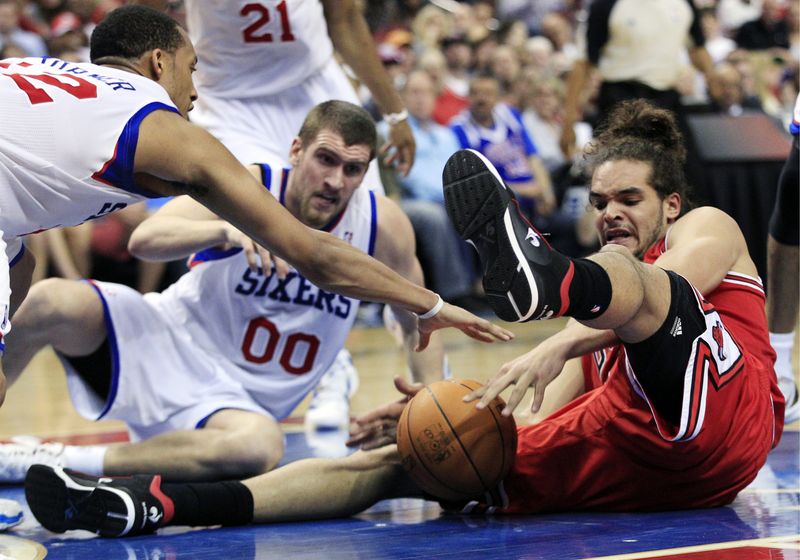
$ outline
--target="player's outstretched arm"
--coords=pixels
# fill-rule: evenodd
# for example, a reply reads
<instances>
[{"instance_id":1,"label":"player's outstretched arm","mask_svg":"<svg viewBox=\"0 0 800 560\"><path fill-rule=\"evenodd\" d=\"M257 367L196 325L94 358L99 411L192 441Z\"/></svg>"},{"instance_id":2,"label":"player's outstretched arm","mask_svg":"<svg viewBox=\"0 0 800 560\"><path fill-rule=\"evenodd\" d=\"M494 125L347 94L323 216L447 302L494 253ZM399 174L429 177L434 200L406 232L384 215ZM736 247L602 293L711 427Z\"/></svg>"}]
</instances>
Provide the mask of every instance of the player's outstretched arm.
<instances>
[{"instance_id":1,"label":"player's outstretched arm","mask_svg":"<svg viewBox=\"0 0 800 560\"><path fill-rule=\"evenodd\" d=\"M174 185L172 193L165 188L159 194L187 194L236 227L274 254L292 264L311 281L324 289L359 299L388 303L418 314L424 314L436 306L440 298L432 292L405 279L387 267L332 235L310 229L298 221L270 195L218 140L202 129L167 111L154 111L142 121L135 159L135 171L155 176ZM495 339L508 340L512 337L510 332L461 310L455 311L446 307L427 322L422 338L427 346L429 333L439 328L454 327L479 340L488 341Z\"/></svg>"},{"instance_id":2,"label":"player's outstretched arm","mask_svg":"<svg viewBox=\"0 0 800 560\"><path fill-rule=\"evenodd\" d=\"M613 344L617 339L613 331L592 329L573 320L563 330L550 337L528 352L503 365L495 376L484 385L464 398L467 402L479 399L477 407L483 408L508 387L514 386L502 413L507 416L511 415L523 399L528 389L534 388L534 395L531 405L531 413L536 413L540 408L544 399L545 389L562 371L568 360Z\"/></svg>"}]
</instances>

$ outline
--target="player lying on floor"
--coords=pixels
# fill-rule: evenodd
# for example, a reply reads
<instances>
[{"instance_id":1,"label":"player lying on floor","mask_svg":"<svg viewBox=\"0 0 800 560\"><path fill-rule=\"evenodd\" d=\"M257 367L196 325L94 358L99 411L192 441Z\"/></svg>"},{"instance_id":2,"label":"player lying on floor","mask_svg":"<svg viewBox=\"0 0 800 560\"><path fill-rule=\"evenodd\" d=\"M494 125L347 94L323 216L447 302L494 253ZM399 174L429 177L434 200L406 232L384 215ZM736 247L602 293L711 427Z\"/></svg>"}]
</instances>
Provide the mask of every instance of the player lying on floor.
<instances>
[{"instance_id":1,"label":"player lying on floor","mask_svg":"<svg viewBox=\"0 0 800 560\"><path fill-rule=\"evenodd\" d=\"M289 415L328 369L353 367L337 358L356 317L359 301L322 290L295 269L278 271L267 252L230 224L186 196L170 202L132 233L131 251L149 260L171 260L191 255L189 272L162 293L142 294L118 284L50 279L36 284L17 314L6 363L13 381L36 353L51 344L64 364L74 406L88 420L114 419L126 421L133 444L95 446L32 445L23 441L0 445L0 481L20 482L33 462L73 468L90 474L161 473L169 480L217 480L253 476L273 468L283 456L284 440L278 421ZM372 256L417 284L424 284L410 221L393 201L361 186L369 162L374 156L377 131L368 112L345 101L329 101L311 110L289 152L290 167L262 164L249 168L293 215L308 227L328 232ZM443 349L437 335L423 352L417 352L416 317L400 308L393 309L401 328L410 371L415 380L429 382L443 377Z\"/></svg>"},{"instance_id":2,"label":"player lying on floor","mask_svg":"<svg viewBox=\"0 0 800 560\"><path fill-rule=\"evenodd\" d=\"M481 406L505 388L515 383L505 414L510 414L530 386L535 389L534 409L546 387L569 358L600 351L591 389L538 424L519 427L515 465L495 493L475 499L501 512L526 513L566 510L638 511L713 507L728 504L752 481L782 434L784 404L772 366L775 355L768 343L763 291L737 223L718 209L700 208L685 213L686 191L683 169L685 153L673 114L637 100L618 106L590 151L591 199L604 249L587 259L573 260L556 253L520 215L514 199L490 165L477 152L463 151L452 156L444 171L448 208L458 230L475 244L485 268L484 284L500 314L513 319L567 314L577 320L529 353L509 363L475 396ZM384 498L419 495L399 461L395 444L341 458L301 460L244 482L162 484L159 476L141 476L130 479L99 479L43 466L32 467L26 480L26 495L34 515L48 530L87 529L106 536L132 535L170 524L223 525L317 519L351 515ZM373 417L379 431L365 437L385 437L404 406L401 401L378 410ZM411 394L415 389L400 382L400 390Z\"/></svg>"}]
</instances>

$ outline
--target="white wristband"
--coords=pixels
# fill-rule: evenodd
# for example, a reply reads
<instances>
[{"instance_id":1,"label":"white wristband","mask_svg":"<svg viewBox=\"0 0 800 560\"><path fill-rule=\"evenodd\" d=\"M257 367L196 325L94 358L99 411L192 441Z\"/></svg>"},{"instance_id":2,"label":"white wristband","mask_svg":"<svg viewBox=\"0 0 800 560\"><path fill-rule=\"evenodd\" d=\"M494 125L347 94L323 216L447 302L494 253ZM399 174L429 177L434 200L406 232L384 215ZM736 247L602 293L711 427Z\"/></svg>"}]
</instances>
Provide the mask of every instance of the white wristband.
<instances>
[{"instance_id":1,"label":"white wristband","mask_svg":"<svg viewBox=\"0 0 800 560\"><path fill-rule=\"evenodd\" d=\"M437 303L428 311L422 314L418 315L418 319L423 319L421 320L429 319L436 315L439 311L440 312L444 305L444 302L440 295L437 294Z\"/></svg>"},{"instance_id":2,"label":"white wristband","mask_svg":"<svg viewBox=\"0 0 800 560\"><path fill-rule=\"evenodd\" d=\"M407 109L403 108L400 112L383 115L383 119L389 126L393 126L402 122L407 119L409 115Z\"/></svg>"}]
</instances>

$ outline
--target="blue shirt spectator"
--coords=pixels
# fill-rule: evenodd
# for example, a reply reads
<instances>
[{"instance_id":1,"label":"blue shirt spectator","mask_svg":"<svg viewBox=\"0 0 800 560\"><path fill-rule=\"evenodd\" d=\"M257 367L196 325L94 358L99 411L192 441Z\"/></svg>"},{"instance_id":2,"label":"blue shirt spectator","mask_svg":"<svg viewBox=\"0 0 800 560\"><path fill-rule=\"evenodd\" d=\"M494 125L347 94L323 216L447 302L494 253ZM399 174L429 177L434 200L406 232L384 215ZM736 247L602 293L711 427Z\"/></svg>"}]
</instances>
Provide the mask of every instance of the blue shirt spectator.
<instances>
[{"instance_id":1,"label":"blue shirt spectator","mask_svg":"<svg viewBox=\"0 0 800 560\"><path fill-rule=\"evenodd\" d=\"M553 212L556 203L549 174L539 157L534 143L524 125L520 112L500 102L500 83L494 76L481 76L473 79L470 85L470 107L451 121L451 126L458 137L462 148L469 148L479 151L495 166L502 179L520 196L528 199L526 207L532 200L535 204L535 214L546 216Z\"/></svg>"}]
</instances>

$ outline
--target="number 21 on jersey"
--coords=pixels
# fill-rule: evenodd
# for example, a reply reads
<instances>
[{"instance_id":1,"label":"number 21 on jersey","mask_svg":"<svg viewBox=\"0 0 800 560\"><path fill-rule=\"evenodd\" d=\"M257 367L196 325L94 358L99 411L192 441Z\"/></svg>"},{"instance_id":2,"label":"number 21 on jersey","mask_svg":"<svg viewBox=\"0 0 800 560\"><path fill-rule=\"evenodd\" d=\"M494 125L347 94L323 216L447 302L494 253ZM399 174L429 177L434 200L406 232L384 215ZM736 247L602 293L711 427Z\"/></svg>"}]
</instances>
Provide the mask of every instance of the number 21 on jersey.
<instances>
[{"instance_id":1,"label":"number 21 on jersey","mask_svg":"<svg viewBox=\"0 0 800 560\"><path fill-rule=\"evenodd\" d=\"M242 30L244 43L270 43L275 40L273 32L268 30L270 22L274 20L276 14L280 28L279 42L290 42L296 39L292 32L288 9L286 0L282 0L274 8L274 13L264 3L254 2L245 4L240 10L240 14L243 18L247 18L250 24ZM256 17L251 22L252 16Z\"/></svg>"}]
</instances>

